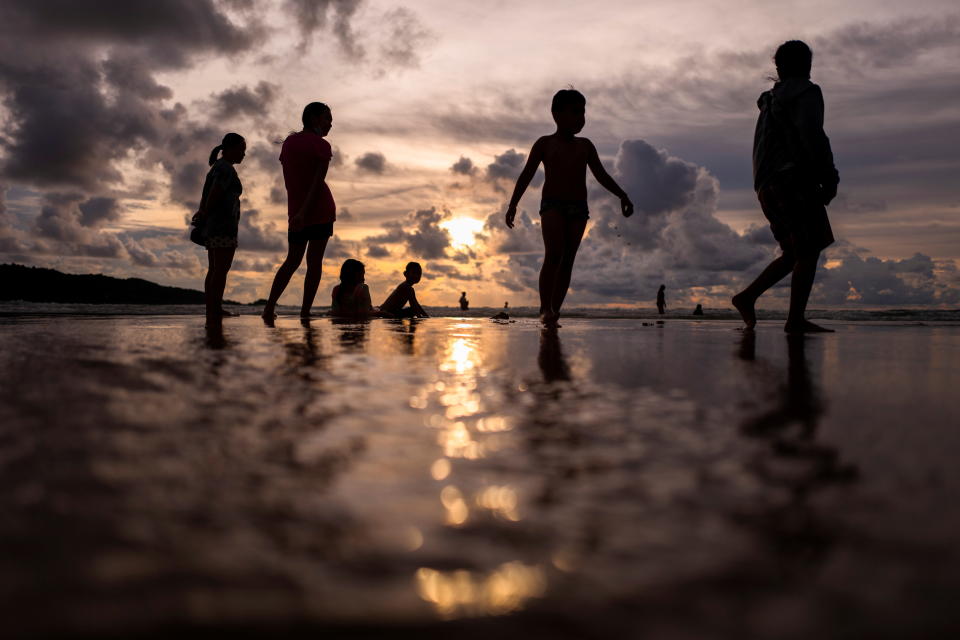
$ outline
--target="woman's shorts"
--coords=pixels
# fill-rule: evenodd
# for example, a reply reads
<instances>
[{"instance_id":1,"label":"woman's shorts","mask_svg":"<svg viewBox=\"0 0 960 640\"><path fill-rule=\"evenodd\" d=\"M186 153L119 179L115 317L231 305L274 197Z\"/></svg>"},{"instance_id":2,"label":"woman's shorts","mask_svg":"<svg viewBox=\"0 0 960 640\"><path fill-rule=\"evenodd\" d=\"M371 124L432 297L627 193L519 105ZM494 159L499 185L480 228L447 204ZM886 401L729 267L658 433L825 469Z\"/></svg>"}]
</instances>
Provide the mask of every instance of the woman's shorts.
<instances>
[{"instance_id":1,"label":"woman's shorts","mask_svg":"<svg viewBox=\"0 0 960 640\"><path fill-rule=\"evenodd\" d=\"M768 220L773 234L783 251L801 255L820 252L834 242L834 238L827 214L817 187L808 185L790 176L775 178L757 192L763 213Z\"/></svg>"},{"instance_id":2,"label":"woman's shorts","mask_svg":"<svg viewBox=\"0 0 960 640\"><path fill-rule=\"evenodd\" d=\"M237 236L210 236L206 238L205 243L204 243L207 249L221 248L238 248L238 240Z\"/></svg>"},{"instance_id":3,"label":"woman's shorts","mask_svg":"<svg viewBox=\"0 0 960 640\"><path fill-rule=\"evenodd\" d=\"M322 238L330 238L333 234L333 222L309 225L298 231L288 230L288 241L292 244L307 244L310 240L314 240Z\"/></svg>"},{"instance_id":4,"label":"woman's shorts","mask_svg":"<svg viewBox=\"0 0 960 640\"><path fill-rule=\"evenodd\" d=\"M569 219L585 219L589 218L589 208L586 200L545 199L541 200L540 211L541 215L547 211L558 211L565 217Z\"/></svg>"}]
</instances>

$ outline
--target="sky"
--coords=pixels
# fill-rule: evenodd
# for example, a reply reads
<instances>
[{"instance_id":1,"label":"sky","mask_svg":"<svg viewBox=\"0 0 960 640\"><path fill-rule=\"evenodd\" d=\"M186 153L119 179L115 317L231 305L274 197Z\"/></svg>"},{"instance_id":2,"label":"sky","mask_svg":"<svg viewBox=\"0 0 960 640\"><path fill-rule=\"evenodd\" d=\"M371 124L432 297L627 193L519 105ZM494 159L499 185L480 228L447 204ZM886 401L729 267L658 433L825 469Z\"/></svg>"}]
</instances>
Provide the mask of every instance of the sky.
<instances>
[{"instance_id":1,"label":"sky","mask_svg":"<svg viewBox=\"0 0 960 640\"><path fill-rule=\"evenodd\" d=\"M593 139L608 170L630 194L638 213L623 220L616 200L589 177L591 220L578 258L567 306L653 306L658 285L666 283L668 307L721 307L778 252L752 191L750 155L758 95L772 85L774 49L784 40L802 38L814 49L813 81L824 89L827 126L841 178L838 198L828 207L837 241L825 254L810 304L815 307L960 307L960 11L952 1L757 1L569 2L281 0L100 0L92 5L68 0L3 0L0 11L0 261L141 279L201 289L207 256L187 239L187 222L197 206L210 150L231 130L246 137L249 153L237 170L244 184L239 245L226 296L244 302L266 297L274 272L286 253L286 198L278 157L283 137L301 128L300 111L311 100L330 104L335 122L328 138L336 153L327 179L339 207L334 237L328 246L318 304L326 304L344 258L363 260L375 305L400 281L405 262L418 259L425 268L418 295L424 305L453 305L464 290L474 306L534 305L541 252L538 180L527 190L515 230L503 226L504 208L533 140L554 130L548 107L554 91L573 85L587 96L587 123L581 135ZM298 304L303 279L297 275L280 303ZM763 304L783 308L788 289L772 290Z\"/></svg>"}]
</instances>

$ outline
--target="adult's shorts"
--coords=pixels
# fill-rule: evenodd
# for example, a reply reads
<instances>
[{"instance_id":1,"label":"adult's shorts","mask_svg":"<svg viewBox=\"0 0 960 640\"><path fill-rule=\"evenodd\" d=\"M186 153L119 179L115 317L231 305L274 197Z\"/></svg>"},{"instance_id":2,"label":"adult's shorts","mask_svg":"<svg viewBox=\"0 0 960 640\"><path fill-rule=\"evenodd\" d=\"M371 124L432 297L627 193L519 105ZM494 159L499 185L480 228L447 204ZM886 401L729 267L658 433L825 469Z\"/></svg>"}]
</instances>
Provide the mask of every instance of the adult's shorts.
<instances>
[{"instance_id":1,"label":"adult's shorts","mask_svg":"<svg viewBox=\"0 0 960 640\"><path fill-rule=\"evenodd\" d=\"M333 222L309 225L298 231L288 230L288 241L292 244L306 244L311 240L331 237L333 234Z\"/></svg>"},{"instance_id":2,"label":"adult's shorts","mask_svg":"<svg viewBox=\"0 0 960 640\"><path fill-rule=\"evenodd\" d=\"M818 253L836 241L818 187L809 185L793 176L786 175L776 177L758 191L758 198L764 215L770 223L770 227L776 240L784 251L798 255Z\"/></svg>"}]
</instances>

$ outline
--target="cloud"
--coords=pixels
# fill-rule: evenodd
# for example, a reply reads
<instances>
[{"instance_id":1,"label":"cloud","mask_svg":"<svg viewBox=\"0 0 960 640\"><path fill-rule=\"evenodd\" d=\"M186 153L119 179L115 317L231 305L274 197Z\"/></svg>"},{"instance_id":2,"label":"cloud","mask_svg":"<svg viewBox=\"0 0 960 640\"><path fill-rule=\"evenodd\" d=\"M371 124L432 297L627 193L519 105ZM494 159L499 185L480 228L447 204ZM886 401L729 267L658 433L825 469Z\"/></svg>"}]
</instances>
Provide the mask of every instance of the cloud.
<instances>
[{"instance_id":1,"label":"cloud","mask_svg":"<svg viewBox=\"0 0 960 640\"><path fill-rule=\"evenodd\" d=\"M392 66L399 67L414 68L419 66L420 60L420 51L427 45L435 40L434 34L422 24L414 12L404 7L399 7L387 11L384 17L387 27L386 36L381 39L380 54L381 60Z\"/></svg>"},{"instance_id":2,"label":"cloud","mask_svg":"<svg viewBox=\"0 0 960 640\"><path fill-rule=\"evenodd\" d=\"M237 86L223 91L213 96L216 117L222 119L228 119L240 116L257 116L262 117L266 115L270 107L276 99L279 87L272 83L261 80L254 89L244 86Z\"/></svg>"},{"instance_id":3,"label":"cloud","mask_svg":"<svg viewBox=\"0 0 960 640\"><path fill-rule=\"evenodd\" d=\"M525 155L512 149L509 149L502 154L495 156L494 161L487 166L486 171L486 176L488 180L494 181L500 179L515 180L521 171L524 165Z\"/></svg>"},{"instance_id":4,"label":"cloud","mask_svg":"<svg viewBox=\"0 0 960 640\"><path fill-rule=\"evenodd\" d=\"M495 156L493 162L487 165L484 178L493 185L495 190L499 192L505 192L504 182L510 183L516 180L525 165L526 156L512 148L499 155ZM543 172L539 168L530 183L531 187L538 188L543 182Z\"/></svg>"},{"instance_id":5,"label":"cloud","mask_svg":"<svg viewBox=\"0 0 960 640\"><path fill-rule=\"evenodd\" d=\"M366 256L373 258L385 258L390 256L390 253L388 249L382 245L376 244L372 244L367 247L366 252Z\"/></svg>"},{"instance_id":6,"label":"cloud","mask_svg":"<svg viewBox=\"0 0 960 640\"><path fill-rule=\"evenodd\" d=\"M94 197L79 203L78 207L80 212L80 216L79 220L80 224L87 227L98 226L110 222L115 222L119 220L121 216L121 209L116 199L108 197Z\"/></svg>"},{"instance_id":7,"label":"cloud","mask_svg":"<svg viewBox=\"0 0 960 640\"><path fill-rule=\"evenodd\" d=\"M435 206L428 209L422 209L409 213L400 221L388 222L382 225L386 229L385 233L365 238L364 242L378 244L399 244L404 245L411 259L438 259L446 257L446 250L451 244L450 234L438 224L451 216L447 211L439 211Z\"/></svg>"},{"instance_id":8,"label":"cloud","mask_svg":"<svg viewBox=\"0 0 960 640\"><path fill-rule=\"evenodd\" d=\"M468 176L475 174L477 168L471 159L462 155L458 161L453 164L449 169L454 173Z\"/></svg>"},{"instance_id":9,"label":"cloud","mask_svg":"<svg viewBox=\"0 0 960 640\"><path fill-rule=\"evenodd\" d=\"M366 152L355 160L356 166L360 169L371 173L380 174L384 173L387 165L385 156L381 153L377 152Z\"/></svg>"},{"instance_id":10,"label":"cloud","mask_svg":"<svg viewBox=\"0 0 960 640\"><path fill-rule=\"evenodd\" d=\"M469 281L479 281L485 279L482 273L463 273L456 266L439 263L433 263L424 267L424 277L429 280L437 279Z\"/></svg>"},{"instance_id":11,"label":"cloud","mask_svg":"<svg viewBox=\"0 0 960 640\"><path fill-rule=\"evenodd\" d=\"M875 306L894 307L945 304L956 304L960 299L960 290L937 277L935 262L928 256L918 253L909 258L897 260L872 257L861 257L855 249L842 247L839 256L833 257L840 262L830 269L820 269L812 296L813 303L834 306Z\"/></svg>"},{"instance_id":12,"label":"cloud","mask_svg":"<svg viewBox=\"0 0 960 640\"><path fill-rule=\"evenodd\" d=\"M349 58L360 59L365 56L365 48L358 42L352 26L352 19L361 5L361 0L287 0L286 9L295 19L301 35L301 48L306 48L312 41L313 35L316 31L330 27L344 55Z\"/></svg>"},{"instance_id":13,"label":"cloud","mask_svg":"<svg viewBox=\"0 0 960 640\"><path fill-rule=\"evenodd\" d=\"M273 221L260 223L260 212L256 209L247 209L241 211L238 242L240 249L244 251L286 252L287 244L282 233Z\"/></svg>"}]
</instances>

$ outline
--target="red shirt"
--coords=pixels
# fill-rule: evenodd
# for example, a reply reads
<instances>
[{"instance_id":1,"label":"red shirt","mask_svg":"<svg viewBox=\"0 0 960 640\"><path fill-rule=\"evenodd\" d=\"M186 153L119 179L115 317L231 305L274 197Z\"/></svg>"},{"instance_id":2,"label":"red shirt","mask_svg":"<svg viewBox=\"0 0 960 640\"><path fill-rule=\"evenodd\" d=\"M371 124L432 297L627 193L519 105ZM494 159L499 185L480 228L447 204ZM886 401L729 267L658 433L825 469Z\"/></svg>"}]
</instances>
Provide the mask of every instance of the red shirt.
<instances>
[{"instance_id":1,"label":"red shirt","mask_svg":"<svg viewBox=\"0 0 960 640\"><path fill-rule=\"evenodd\" d=\"M331 145L322 137L312 132L302 131L288 136L283 143L279 160L282 164L284 180L288 196L288 218L292 218L298 213L306 198L318 167L329 163L332 157ZM336 206L330 190L325 181L320 186L312 207L306 210L302 227L325 223L332 223L336 218Z\"/></svg>"}]
</instances>

